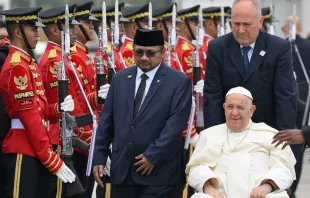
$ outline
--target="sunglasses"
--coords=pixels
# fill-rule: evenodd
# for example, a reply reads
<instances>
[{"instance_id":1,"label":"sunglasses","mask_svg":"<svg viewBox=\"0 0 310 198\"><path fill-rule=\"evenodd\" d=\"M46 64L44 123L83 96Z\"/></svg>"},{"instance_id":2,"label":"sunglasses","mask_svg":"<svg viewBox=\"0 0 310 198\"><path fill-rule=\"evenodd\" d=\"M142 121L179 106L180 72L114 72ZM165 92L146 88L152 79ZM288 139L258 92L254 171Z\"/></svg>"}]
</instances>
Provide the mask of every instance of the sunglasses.
<instances>
[{"instance_id":1,"label":"sunglasses","mask_svg":"<svg viewBox=\"0 0 310 198\"><path fill-rule=\"evenodd\" d=\"M135 49L134 51L134 55L137 56L138 56L142 57L144 54L148 57L155 57L155 56L157 53L162 51L163 49L162 47L161 49L157 50L159 51L149 50Z\"/></svg>"}]
</instances>

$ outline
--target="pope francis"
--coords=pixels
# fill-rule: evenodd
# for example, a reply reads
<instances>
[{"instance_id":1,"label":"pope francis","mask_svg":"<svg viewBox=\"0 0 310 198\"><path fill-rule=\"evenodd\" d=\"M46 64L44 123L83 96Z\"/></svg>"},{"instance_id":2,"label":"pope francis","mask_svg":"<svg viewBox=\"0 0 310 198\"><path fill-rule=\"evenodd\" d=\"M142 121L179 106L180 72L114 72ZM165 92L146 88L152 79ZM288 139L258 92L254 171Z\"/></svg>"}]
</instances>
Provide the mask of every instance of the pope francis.
<instances>
[{"instance_id":1,"label":"pope francis","mask_svg":"<svg viewBox=\"0 0 310 198\"><path fill-rule=\"evenodd\" d=\"M278 131L270 127L264 123L254 123L251 119L256 107L252 103L253 98L250 92L246 89L242 87L237 87L228 91L225 102L223 105L225 111L226 123L212 127L202 131L198 142L194 152L186 168L186 172L188 176L188 184L198 191L192 198L205 198L209 197L220 198L289 198L285 190L289 188L295 178L294 166L296 161L290 148L288 146L283 150L272 145L272 138Z\"/></svg>"}]
</instances>

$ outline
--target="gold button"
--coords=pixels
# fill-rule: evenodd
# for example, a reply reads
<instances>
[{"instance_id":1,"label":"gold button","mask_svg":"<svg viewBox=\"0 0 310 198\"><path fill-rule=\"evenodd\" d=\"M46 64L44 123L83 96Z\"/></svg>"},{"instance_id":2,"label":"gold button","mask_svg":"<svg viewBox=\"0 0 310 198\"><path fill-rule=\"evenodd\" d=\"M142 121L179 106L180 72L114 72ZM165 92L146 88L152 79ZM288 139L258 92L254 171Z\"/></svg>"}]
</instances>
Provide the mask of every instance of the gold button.
<instances>
[{"instance_id":1,"label":"gold button","mask_svg":"<svg viewBox=\"0 0 310 198\"><path fill-rule=\"evenodd\" d=\"M41 101L37 98L37 100L36 98L37 102Z\"/></svg>"},{"instance_id":2,"label":"gold button","mask_svg":"<svg viewBox=\"0 0 310 198\"><path fill-rule=\"evenodd\" d=\"M38 107L38 111L41 111L41 107Z\"/></svg>"},{"instance_id":3,"label":"gold button","mask_svg":"<svg viewBox=\"0 0 310 198\"><path fill-rule=\"evenodd\" d=\"M91 89L94 89L95 88L94 85L91 85Z\"/></svg>"}]
</instances>

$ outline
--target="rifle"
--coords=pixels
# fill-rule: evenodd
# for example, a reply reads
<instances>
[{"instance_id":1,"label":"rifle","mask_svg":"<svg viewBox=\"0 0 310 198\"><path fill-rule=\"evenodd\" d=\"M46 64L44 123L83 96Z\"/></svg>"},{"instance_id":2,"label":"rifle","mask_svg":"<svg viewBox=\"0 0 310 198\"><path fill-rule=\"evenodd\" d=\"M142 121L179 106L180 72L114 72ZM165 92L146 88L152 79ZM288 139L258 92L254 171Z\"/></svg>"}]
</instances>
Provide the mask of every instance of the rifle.
<instances>
[{"instance_id":1,"label":"rifle","mask_svg":"<svg viewBox=\"0 0 310 198\"><path fill-rule=\"evenodd\" d=\"M221 23L222 24L218 25L218 37L225 35L225 29L224 24L225 26L224 19L224 8L225 7L221 6Z\"/></svg>"},{"instance_id":2,"label":"rifle","mask_svg":"<svg viewBox=\"0 0 310 198\"><path fill-rule=\"evenodd\" d=\"M103 50L104 47L105 53L108 46L107 32L106 21L106 10L105 1L103 1L102 8L102 23L103 23L102 27L99 27L99 49L100 53L99 56L97 56L95 57L96 61L96 76L97 94L100 89L101 86L106 84L106 75L104 70L103 57L102 58ZM104 102L105 100L99 97L97 97L97 103L100 104L104 104Z\"/></svg>"},{"instance_id":3,"label":"rifle","mask_svg":"<svg viewBox=\"0 0 310 198\"><path fill-rule=\"evenodd\" d=\"M73 165L72 155L73 153L73 147L72 143L73 129L76 125L75 119L71 116L70 116L68 112L61 111L60 105L68 94L68 80L66 77L66 70L64 60L66 56L70 53L69 48L70 50L70 44L69 21L69 14L68 5L66 5L65 16L65 31L61 31L62 58L62 60L56 63L58 70L58 88L59 106L58 108L62 115L61 119L59 121L60 134L61 144L61 148L58 148L58 150L61 154L61 158L64 162L76 176L77 174ZM77 177L73 183L65 183L65 195L68 196L77 194L81 194L85 191L78 177Z\"/></svg>"},{"instance_id":4,"label":"rifle","mask_svg":"<svg viewBox=\"0 0 310 198\"><path fill-rule=\"evenodd\" d=\"M200 8L199 17L199 24L197 28L196 29L196 42L195 59L195 63L193 69L193 74L194 84L195 86L199 80L200 82L201 78L201 70L200 63L199 50L203 44L204 29L203 28L202 10ZM204 127L203 105L203 99L199 92L195 94L196 102L196 128L198 128L203 129Z\"/></svg>"},{"instance_id":5,"label":"rifle","mask_svg":"<svg viewBox=\"0 0 310 198\"><path fill-rule=\"evenodd\" d=\"M171 52L175 50L174 49L176 44L176 6L174 3L172 13L172 27L169 27L168 32L168 49L165 53L165 59L164 61L166 65L171 66Z\"/></svg>"},{"instance_id":6,"label":"rifle","mask_svg":"<svg viewBox=\"0 0 310 198\"><path fill-rule=\"evenodd\" d=\"M111 24L111 51L109 52L107 52L108 64L108 83L110 84L112 80L115 73L116 73L115 66L115 61L114 48L115 44L114 39L114 33L115 35L114 31L115 27L114 28L112 27L116 25L112 23Z\"/></svg>"}]
</instances>

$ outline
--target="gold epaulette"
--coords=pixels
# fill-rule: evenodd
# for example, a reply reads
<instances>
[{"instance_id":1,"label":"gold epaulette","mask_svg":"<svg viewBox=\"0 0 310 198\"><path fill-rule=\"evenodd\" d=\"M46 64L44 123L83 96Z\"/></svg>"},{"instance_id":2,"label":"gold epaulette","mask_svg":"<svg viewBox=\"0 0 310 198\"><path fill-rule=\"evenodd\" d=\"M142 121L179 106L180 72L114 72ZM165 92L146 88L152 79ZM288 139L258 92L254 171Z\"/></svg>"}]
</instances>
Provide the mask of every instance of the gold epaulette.
<instances>
[{"instance_id":1,"label":"gold epaulette","mask_svg":"<svg viewBox=\"0 0 310 198\"><path fill-rule=\"evenodd\" d=\"M164 45L165 50L166 48L167 50L169 46L166 42Z\"/></svg>"},{"instance_id":2,"label":"gold epaulette","mask_svg":"<svg viewBox=\"0 0 310 198\"><path fill-rule=\"evenodd\" d=\"M69 49L71 50L69 51L73 52L77 52L76 45L75 45Z\"/></svg>"},{"instance_id":3,"label":"gold epaulette","mask_svg":"<svg viewBox=\"0 0 310 198\"><path fill-rule=\"evenodd\" d=\"M14 52L11 58L10 63L10 64L14 65L22 63L21 62L20 56L21 56L20 52L16 51L17 52Z\"/></svg>"},{"instance_id":4,"label":"gold epaulette","mask_svg":"<svg viewBox=\"0 0 310 198\"><path fill-rule=\"evenodd\" d=\"M56 49L51 49L48 56L49 59L52 59L57 57L57 54Z\"/></svg>"},{"instance_id":5,"label":"gold epaulette","mask_svg":"<svg viewBox=\"0 0 310 198\"><path fill-rule=\"evenodd\" d=\"M133 42L128 42L125 47L127 50L133 50Z\"/></svg>"}]
</instances>

